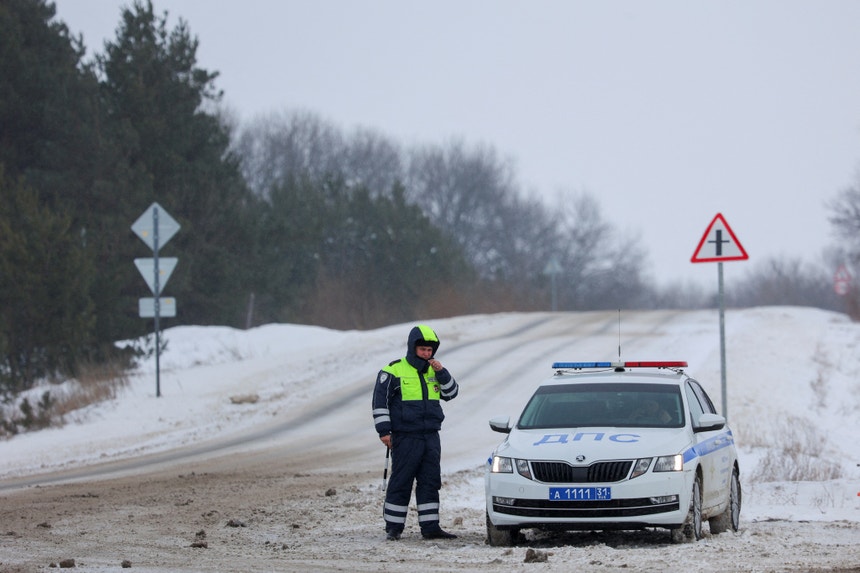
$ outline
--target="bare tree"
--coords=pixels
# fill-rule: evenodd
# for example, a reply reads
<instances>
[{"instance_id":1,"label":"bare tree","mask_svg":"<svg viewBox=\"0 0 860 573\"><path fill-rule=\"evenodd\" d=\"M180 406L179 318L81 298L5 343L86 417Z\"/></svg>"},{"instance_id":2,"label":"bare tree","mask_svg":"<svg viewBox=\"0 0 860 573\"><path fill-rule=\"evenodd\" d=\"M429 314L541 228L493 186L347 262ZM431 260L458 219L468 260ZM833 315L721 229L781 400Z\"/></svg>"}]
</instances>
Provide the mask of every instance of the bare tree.
<instances>
[{"instance_id":1,"label":"bare tree","mask_svg":"<svg viewBox=\"0 0 860 573\"><path fill-rule=\"evenodd\" d=\"M841 249L855 267L860 261L860 189L853 187L844 190L833 200L827 204L831 213L829 221L832 226L835 236L840 239ZM860 173L857 178L860 179Z\"/></svg>"},{"instance_id":2,"label":"bare tree","mask_svg":"<svg viewBox=\"0 0 860 573\"><path fill-rule=\"evenodd\" d=\"M759 263L745 275L739 284L732 285L726 294L728 304L740 307L775 305L811 306L828 309L838 309L839 302L833 289L831 275L820 266L804 262L797 258L770 258Z\"/></svg>"},{"instance_id":3,"label":"bare tree","mask_svg":"<svg viewBox=\"0 0 860 573\"><path fill-rule=\"evenodd\" d=\"M603 219L599 204L593 196L584 193L576 194L559 194L557 223L560 230L561 240L556 251L563 270L561 274L563 288L559 289L560 308L575 309L639 308L651 297L651 287L644 282L642 270L646 256L637 236L624 236Z\"/></svg>"},{"instance_id":4,"label":"bare tree","mask_svg":"<svg viewBox=\"0 0 860 573\"><path fill-rule=\"evenodd\" d=\"M833 227L834 233L840 240L840 258L853 269L860 269L860 187L860 171L858 171L858 183L853 187L844 190L833 200L828 204L831 214L829 221ZM858 278L855 271L855 276L845 297L849 315L855 320L860 320L860 288L856 285Z\"/></svg>"},{"instance_id":5,"label":"bare tree","mask_svg":"<svg viewBox=\"0 0 860 573\"><path fill-rule=\"evenodd\" d=\"M306 112L264 114L249 123L238 138L236 148L242 159L242 169L244 177L253 191L260 196L266 197L273 188L290 180L301 178L312 181L323 181L327 174L337 173L344 146L342 135L336 128L313 114Z\"/></svg>"},{"instance_id":6,"label":"bare tree","mask_svg":"<svg viewBox=\"0 0 860 573\"><path fill-rule=\"evenodd\" d=\"M476 146L470 149L461 141L455 141L446 147L428 146L416 149L411 153L406 186L410 199L443 227L451 229L457 241L483 278L488 279L504 278L513 272L510 254L515 248L512 243L515 239L510 232L511 214L518 207L517 190L510 164L499 159L494 149L488 146Z\"/></svg>"},{"instance_id":7,"label":"bare tree","mask_svg":"<svg viewBox=\"0 0 860 573\"><path fill-rule=\"evenodd\" d=\"M511 162L501 160L493 148L485 146L468 147L456 140L447 147L426 147L413 152L409 171L408 186L414 200L455 234L457 240L484 280L507 282L511 292L518 294L521 301L533 303L544 301L543 308L549 308L551 279L545 272L550 261L556 260L563 269L555 278L561 281L558 290L561 309L638 307L650 297L650 290L641 277L644 254L636 239L623 237L602 217L596 199L587 195L560 195L556 206L552 210L536 197L523 198L515 179Z\"/></svg>"},{"instance_id":8,"label":"bare tree","mask_svg":"<svg viewBox=\"0 0 860 573\"><path fill-rule=\"evenodd\" d=\"M697 309L707 307L710 302L715 299L715 293L711 293L705 289L702 285L691 281L683 281L677 280L655 289L652 302L647 306L652 308L665 309Z\"/></svg>"},{"instance_id":9,"label":"bare tree","mask_svg":"<svg viewBox=\"0 0 860 573\"><path fill-rule=\"evenodd\" d=\"M403 172L400 148L391 140L372 130L359 128L349 135L344 135L341 129L310 112L285 112L263 115L252 121L242 132L235 145L237 153L242 157L243 174L254 192L266 198L272 189L289 181L299 179L319 183L334 177L343 180L349 188L361 187L371 191L374 196L388 194L397 181L402 180Z\"/></svg>"},{"instance_id":10,"label":"bare tree","mask_svg":"<svg viewBox=\"0 0 860 573\"><path fill-rule=\"evenodd\" d=\"M347 183L351 188L361 187L369 190L373 198L382 195L390 196L390 192L405 176L401 148L392 140L376 131L360 127L346 138L341 168Z\"/></svg>"},{"instance_id":11,"label":"bare tree","mask_svg":"<svg viewBox=\"0 0 860 573\"><path fill-rule=\"evenodd\" d=\"M501 158L491 145L472 145L457 139L443 146L419 146L403 154L394 142L370 130L357 130L348 137L310 113L294 113L262 117L245 130L237 146L243 161L244 172L253 189L263 197L297 177L312 185L339 180L348 194L361 189L372 200L391 197L391 189L403 189L406 204L417 206L431 224L453 240L477 275L478 288L519 309L550 308L550 288L552 279L565 281L559 289L564 309L638 307L653 295L641 277L643 254L635 239L624 237L602 218L596 199L586 195L561 197L557 208L550 209L538 196L524 196L517 182L512 161ZM551 278L545 271L550 260L562 264L562 274Z\"/></svg>"}]
</instances>

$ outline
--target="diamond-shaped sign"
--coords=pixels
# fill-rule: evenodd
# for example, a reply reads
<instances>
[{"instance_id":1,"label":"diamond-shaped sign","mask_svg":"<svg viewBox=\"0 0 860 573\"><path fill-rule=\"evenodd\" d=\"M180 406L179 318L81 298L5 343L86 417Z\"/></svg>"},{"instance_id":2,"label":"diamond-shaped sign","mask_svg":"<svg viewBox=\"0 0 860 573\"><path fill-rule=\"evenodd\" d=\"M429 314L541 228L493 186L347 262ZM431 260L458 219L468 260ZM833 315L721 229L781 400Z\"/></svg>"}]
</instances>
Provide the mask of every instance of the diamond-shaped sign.
<instances>
[{"instance_id":1,"label":"diamond-shaped sign","mask_svg":"<svg viewBox=\"0 0 860 573\"><path fill-rule=\"evenodd\" d=\"M165 245L180 229L180 225L155 201L135 222L130 228L152 249L155 250L155 240L157 239L159 248Z\"/></svg>"},{"instance_id":2,"label":"diamond-shaped sign","mask_svg":"<svg viewBox=\"0 0 860 573\"><path fill-rule=\"evenodd\" d=\"M133 261L153 293L156 294L155 281L155 259L151 258L137 258ZM159 265L158 274L159 278L158 283L158 295L162 292L178 261L178 258L168 257L161 257L158 259Z\"/></svg>"}]
</instances>

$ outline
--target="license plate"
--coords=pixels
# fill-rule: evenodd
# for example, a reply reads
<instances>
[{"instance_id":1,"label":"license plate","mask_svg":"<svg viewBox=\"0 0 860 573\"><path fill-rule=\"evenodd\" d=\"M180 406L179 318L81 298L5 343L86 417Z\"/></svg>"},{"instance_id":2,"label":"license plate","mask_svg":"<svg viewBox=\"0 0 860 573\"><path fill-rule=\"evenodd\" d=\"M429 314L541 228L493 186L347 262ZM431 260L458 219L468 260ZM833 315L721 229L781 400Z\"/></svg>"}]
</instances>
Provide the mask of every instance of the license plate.
<instances>
[{"instance_id":1,"label":"license plate","mask_svg":"<svg viewBox=\"0 0 860 573\"><path fill-rule=\"evenodd\" d=\"M549 489L549 501L588 501L611 500L611 487L595 487L567 488L553 487Z\"/></svg>"}]
</instances>

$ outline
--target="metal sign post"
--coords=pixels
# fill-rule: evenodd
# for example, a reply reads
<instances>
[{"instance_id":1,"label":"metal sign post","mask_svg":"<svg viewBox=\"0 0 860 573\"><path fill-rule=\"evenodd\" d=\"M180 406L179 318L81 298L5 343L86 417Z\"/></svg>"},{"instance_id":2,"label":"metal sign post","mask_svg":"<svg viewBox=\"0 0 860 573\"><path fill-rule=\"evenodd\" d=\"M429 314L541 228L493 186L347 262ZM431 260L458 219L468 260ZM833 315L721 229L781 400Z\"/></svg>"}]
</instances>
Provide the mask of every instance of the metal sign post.
<instances>
[{"instance_id":1,"label":"metal sign post","mask_svg":"<svg viewBox=\"0 0 860 573\"><path fill-rule=\"evenodd\" d=\"M556 278L563 270L557 256L553 255L548 262L544 269L544 274L550 275L551 279L551 308L553 312L557 311L557 301Z\"/></svg>"},{"instance_id":2,"label":"metal sign post","mask_svg":"<svg viewBox=\"0 0 860 573\"><path fill-rule=\"evenodd\" d=\"M728 419L725 335L725 313L724 290L723 261L744 260L750 258L722 215L718 213L707 228L698 245L690 262L694 263L705 262L718 262L718 288L720 343L721 379L722 414Z\"/></svg>"},{"instance_id":3,"label":"metal sign post","mask_svg":"<svg viewBox=\"0 0 860 573\"><path fill-rule=\"evenodd\" d=\"M720 351L721 373L721 391L722 411L724 416L728 419L727 404L727 387L725 337L725 313L724 284L723 263L718 261L718 290L719 312L719 329Z\"/></svg>"},{"instance_id":4,"label":"metal sign post","mask_svg":"<svg viewBox=\"0 0 860 573\"><path fill-rule=\"evenodd\" d=\"M154 318L156 358L156 396L160 398L160 316L171 317L176 315L176 299L161 299L160 294L178 261L176 258L164 258L160 269L159 251L160 243L165 245L181 226L157 203L153 203L130 228L153 250L153 259L135 259L135 263L154 295L153 299L145 298L139 299L139 316L143 318Z\"/></svg>"}]
</instances>

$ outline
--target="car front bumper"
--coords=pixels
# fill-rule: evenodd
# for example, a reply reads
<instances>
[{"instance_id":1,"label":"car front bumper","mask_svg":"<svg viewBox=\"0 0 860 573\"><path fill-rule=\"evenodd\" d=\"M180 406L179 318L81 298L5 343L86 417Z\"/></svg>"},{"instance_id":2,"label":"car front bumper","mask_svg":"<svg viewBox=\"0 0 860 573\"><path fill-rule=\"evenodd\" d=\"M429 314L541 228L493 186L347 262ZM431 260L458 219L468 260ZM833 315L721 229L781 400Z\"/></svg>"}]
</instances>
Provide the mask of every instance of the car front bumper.
<instances>
[{"instance_id":1,"label":"car front bumper","mask_svg":"<svg viewBox=\"0 0 860 573\"><path fill-rule=\"evenodd\" d=\"M555 483L549 484L527 479L516 473L493 473L488 471L485 477L485 485L487 513L493 525L500 529L515 528L594 529L633 529L650 526L675 527L683 523L688 513L695 471L686 470L679 472L649 472L633 479L612 483L564 484ZM550 487L596 487L612 487L612 499L581 501L553 501L549 499Z\"/></svg>"}]
</instances>

